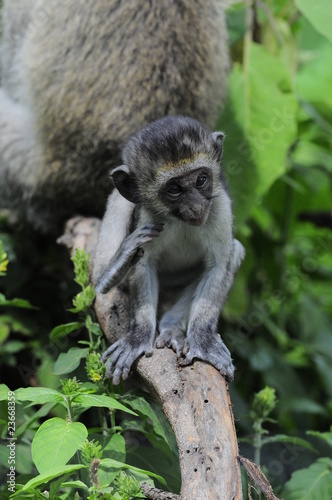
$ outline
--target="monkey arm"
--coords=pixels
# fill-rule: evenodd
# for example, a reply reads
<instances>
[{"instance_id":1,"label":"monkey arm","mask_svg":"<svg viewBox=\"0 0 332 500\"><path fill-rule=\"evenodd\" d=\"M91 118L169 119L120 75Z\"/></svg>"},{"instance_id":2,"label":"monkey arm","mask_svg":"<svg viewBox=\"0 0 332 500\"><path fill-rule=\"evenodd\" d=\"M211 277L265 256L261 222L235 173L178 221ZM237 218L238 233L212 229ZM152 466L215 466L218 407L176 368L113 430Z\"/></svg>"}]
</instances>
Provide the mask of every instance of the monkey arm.
<instances>
[{"instance_id":1,"label":"monkey arm","mask_svg":"<svg viewBox=\"0 0 332 500\"><path fill-rule=\"evenodd\" d=\"M153 344L156 328L156 314L158 298L158 282L156 270L153 266L145 262L146 259L141 259L137 264L133 273L130 277L130 297L132 314L130 328L130 332L112 345L106 350L102 357L104 363L109 357L111 358L107 366L106 376L112 379L114 385L118 384L121 378L126 379L133 363L140 356L145 353L147 357L152 355Z\"/></svg>"},{"instance_id":2,"label":"monkey arm","mask_svg":"<svg viewBox=\"0 0 332 500\"><path fill-rule=\"evenodd\" d=\"M234 279L234 276L238 269L244 257L245 252L243 246L237 240L233 240L231 255L226 266L218 263L207 272L197 288L196 293L191 309L187 334L187 343L184 349L185 358L180 364L185 365L191 363L194 358L198 358L207 361L213 365L225 376L230 379L233 379L234 369L229 351L217 332L217 324L220 311L226 300Z\"/></svg>"},{"instance_id":3,"label":"monkey arm","mask_svg":"<svg viewBox=\"0 0 332 500\"><path fill-rule=\"evenodd\" d=\"M106 269L97 281L95 288L96 292L104 294L108 292L112 288L120 283L126 276L131 267L144 255L144 250L140 248L127 249L124 243L119 249L115 255L110 261Z\"/></svg>"},{"instance_id":4,"label":"monkey arm","mask_svg":"<svg viewBox=\"0 0 332 500\"><path fill-rule=\"evenodd\" d=\"M144 256L144 250L142 246L151 241L154 237L158 237L163 228L163 224L159 223L142 226L126 237L123 241L120 247L103 272L97 281L95 288L97 293L106 293L113 287L117 285L125 278L129 270Z\"/></svg>"},{"instance_id":5,"label":"monkey arm","mask_svg":"<svg viewBox=\"0 0 332 500\"><path fill-rule=\"evenodd\" d=\"M143 246L154 238L158 236L163 229L163 224L148 224L130 232L133 222L135 205L126 199L115 189L108 199L106 211L102 223L98 240L93 267L93 280L97 293L105 293L118 284L125 278L128 272L135 263L137 263L144 254Z\"/></svg>"}]
</instances>

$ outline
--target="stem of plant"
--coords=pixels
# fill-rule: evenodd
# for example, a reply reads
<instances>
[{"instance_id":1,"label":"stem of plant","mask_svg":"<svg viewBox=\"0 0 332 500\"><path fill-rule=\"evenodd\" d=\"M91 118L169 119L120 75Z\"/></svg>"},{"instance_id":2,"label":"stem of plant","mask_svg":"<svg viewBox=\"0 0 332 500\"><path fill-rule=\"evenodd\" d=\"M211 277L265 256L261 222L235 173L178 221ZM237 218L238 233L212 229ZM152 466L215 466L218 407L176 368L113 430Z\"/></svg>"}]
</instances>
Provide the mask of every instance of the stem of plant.
<instances>
[{"instance_id":1,"label":"stem of plant","mask_svg":"<svg viewBox=\"0 0 332 500\"><path fill-rule=\"evenodd\" d=\"M112 410L110 410L111 424L111 425L112 430L115 426L115 412Z\"/></svg>"},{"instance_id":2,"label":"stem of plant","mask_svg":"<svg viewBox=\"0 0 332 500\"><path fill-rule=\"evenodd\" d=\"M72 417L70 405L70 399L66 397L67 408L68 418L71 423L72 421Z\"/></svg>"},{"instance_id":3,"label":"stem of plant","mask_svg":"<svg viewBox=\"0 0 332 500\"><path fill-rule=\"evenodd\" d=\"M261 457L262 438L261 434L258 432L257 432L254 438L254 450L255 448L254 457L254 462L258 465L260 465Z\"/></svg>"},{"instance_id":4,"label":"stem of plant","mask_svg":"<svg viewBox=\"0 0 332 500\"><path fill-rule=\"evenodd\" d=\"M90 344L90 348L93 348L94 346L93 336L90 328L88 327L87 327L89 338ZM91 319L90 320L91 322Z\"/></svg>"}]
</instances>

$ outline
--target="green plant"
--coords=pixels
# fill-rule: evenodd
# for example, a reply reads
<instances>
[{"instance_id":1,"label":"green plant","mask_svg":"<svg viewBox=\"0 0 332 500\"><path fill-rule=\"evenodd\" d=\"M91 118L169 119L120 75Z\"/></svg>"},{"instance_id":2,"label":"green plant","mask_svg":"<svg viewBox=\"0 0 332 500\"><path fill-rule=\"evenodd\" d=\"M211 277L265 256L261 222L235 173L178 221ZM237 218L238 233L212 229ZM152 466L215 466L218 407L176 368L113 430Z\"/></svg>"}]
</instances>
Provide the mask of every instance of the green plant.
<instances>
[{"instance_id":1,"label":"green plant","mask_svg":"<svg viewBox=\"0 0 332 500\"><path fill-rule=\"evenodd\" d=\"M254 395L252 407L249 413L249 417L252 423L252 427L253 435L247 438L240 439L241 442L246 442L253 446L254 450L254 463L259 466L261 465L261 452L263 447L278 443L286 443L292 447L297 447L297 449L307 449L313 451L315 451L309 442L296 436L293 437L288 435L282 434L268 435L271 433L264 427L268 424L277 424L277 421L271 418L271 414L275 409L277 402L275 391L273 388L266 386L266 387ZM258 498L261 498L260 493Z\"/></svg>"},{"instance_id":2,"label":"green plant","mask_svg":"<svg viewBox=\"0 0 332 500\"><path fill-rule=\"evenodd\" d=\"M307 468L301 469L293 473L291 478L286 484L283 493L285 500L296 500L300 499L311 500L324 500L332 497L332 459L329 457L324 457L317 460ZM329 447L331 453L332 443L332 426L329 432L308 431L308 434L320 439L326 443Z\"/></svg>"},{"instance_id":3,"label":"green plant","mask_svg":"<svg viewBox=\"0 0 332 500\"><path fill-rule=\"evenodd\" d=\"M308 428L325 435L332 422L332 361L331 320L332 237L331 226L321 224L331 210L332 145L331 58L330 0L265 0L261 2L230 2L228 21L233 64L229 81L229 100L215 128L226 132L223 166L233 196L237 236L246 248L246 258L236 279L221 321L226 343L231 350L236 365L235 380L229 387L242 454L259 460L281 498L295 500L312 499L331 500L330 448L327 442L310 434L306 439L320 452L318 461L309 448L296 443L296 438L304 438ZM107 447L121 449L117 459L165 475L169 489L176 491L180 482L175 441L158 405L142 392L115 393L103 381L103 365L98 364L103 337L93 333L95 321L91 312L65 313L69 299L74 295L67 270L61 267L67 256L58 252L53 241L46 241L25 228L23 233L3 223L0 212L0 238L11 263L8 267L8 275L0 278L0 332L1 380L13 388L37 384L56 390L64 401L59 379L68 376L83 381L80 390L92 388L96 395L109 394L139 415L139 419L128 413L120 420L118 412L92 406L92 410L79 413L80 407L73 403L74 423L82 423L90 430L89 439L102 445L104 456L111 458ZM16 406L17 430L17 475L23 485L37 473L30 454L30 445L41 423L50 417L65 418L66 404L46 403L31 406L28 400ZM266 416L255 404L255 420L242 417L250 414L253 394L266 385L275 389L279 399L272 412ZM15 300L21 296L39 307L38 311L5 305L4 300ZM5 403L0 406L0 437L7 437L7 407ZM1 483L6 484L7 450L0 444ZM47 354L48 332L58 323L67 323L60 327L61 334L54 328L54 350ZM82 477L88 488L92 488L88 470L73 471L73 478ZM72 307L80 307L89 301L91 290ZM58 374L52 375L56 357ZM49 487L35 487L41 493Z\"/></svg>"},{"instance_id":4,"label":"green plant","mask_svg":"<svg viewBox=\"0 0 332 500\"><path fill-rule=\"evenodd\" d=\"M77 251L73 258L76 282L80 285L81 291L73 298L74 312L80 316L80 320L54 328L51 333L51 339L58 341L76 330L84 328L88 331L88 340L77 341L83 347L72 347L65 353L60 353L54 365L54 371L59 377L75 371L84 359L88 381L82 383L76 376L61 379L61 390L42 387L19 388L14 393L4 384L0 386L0 401L8 402L8 394L13 394L16 405L40 407L36 413L27 413L11 438L16 437L18 446L31 444L31 457L33 468L25 481L17 477L15 497L24 498L70 498L75 491L79 491L82 498L94 499L143 498L139 484L142 479L149 481L149 477L157 479L160 483L165 484L164 479L159 475L126 463L126 445L122 433L132 427L149 435L152 440L155 433L155 443L171 456L176 456L176 451L170 449L167 436L170 432L169 426L160 412L157 417L152 403L142 402L142 394L122 397L114 392L111 383L104 379L105 369L98 350L104 342L102 333L98 324L94 320L92 306L95 292L89 282L89 257L82 251ZM93 430L89 430L82 422L78 421L83 413L92 409L98 414ZM116 425L116 411L135 417L140 413L146 421L139 426L135 420L131 425L129 419L124 419L120 425ZM50 416L54 412L58 412L63 407L63 416ZM48 417L41 425L37 422L40 416ZM37 476L33 471L34 466L37 470Z\"/></svg>"}]
</instances>

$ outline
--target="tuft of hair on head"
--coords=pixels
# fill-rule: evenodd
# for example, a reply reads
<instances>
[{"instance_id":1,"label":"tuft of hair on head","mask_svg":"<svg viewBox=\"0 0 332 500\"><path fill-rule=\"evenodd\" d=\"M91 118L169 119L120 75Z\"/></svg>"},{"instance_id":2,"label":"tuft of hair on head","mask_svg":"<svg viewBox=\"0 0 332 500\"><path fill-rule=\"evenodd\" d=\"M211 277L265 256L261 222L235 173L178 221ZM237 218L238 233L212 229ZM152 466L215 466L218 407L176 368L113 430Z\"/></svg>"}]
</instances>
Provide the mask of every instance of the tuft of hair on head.
<instances>
[{"instance_id":1,"label":"tuft of hair on head","mask_svg":"<svg viewBox=\"0 0 332 500\"><path fill-rule=\"evenodd\" d=\"M176 164L184 160L189 160L200 154L206 154L210 156L216 156L216 152L213 137L210 131L199 121L189 117L181 116L168 116L151 123L144 127L131 136L124 148L122 155L124 163L136 172L140 171L143 165L145 171L148 165L153 166L150 175L164 164Z\"/></svg>"}]
</instances>

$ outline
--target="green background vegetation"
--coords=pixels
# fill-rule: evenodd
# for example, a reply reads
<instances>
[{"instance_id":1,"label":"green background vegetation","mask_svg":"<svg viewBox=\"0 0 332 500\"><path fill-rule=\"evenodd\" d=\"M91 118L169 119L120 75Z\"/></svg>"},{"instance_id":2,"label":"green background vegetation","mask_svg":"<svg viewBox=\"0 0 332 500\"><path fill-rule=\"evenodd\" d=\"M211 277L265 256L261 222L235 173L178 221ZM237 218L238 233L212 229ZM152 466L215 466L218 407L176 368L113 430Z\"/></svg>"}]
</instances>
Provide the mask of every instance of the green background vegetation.
<instances>
[{"instance_id":1,"label":"green background vegetation","mask_svg":"<svg viewBox=\"0 0 332 500\"><path fill-rule=\"evenodd\" d=\"M234 2L227 10L233 65L229 80L229 96L216 127L226 132L224 167L234 201L236 235L246 248L247 254L221 319L221 331L232 353L236 367L235 380L230 389L242 455L260 462L278 495L286 500L328 500L332 498L332 334L331 330L332 310L332 226L322 227L320 213L331 214L332 132L332 3L328 0L265 0L248 7L242 2ZM51 395L42 403L35 392L25 399L39 405L23 411L22 404L17 406L18 425L25 426L17 443L17 469L23 483L41 473L38 453L31 458L31 441L38 438L38 433L51 418L63 421L73 399L87 396L89 386L71 385L60 388L60 378L65 379L60 357L74 369L67 374L95 387L95 394L101 396L110 390L84 370L84 358L93 349L99 349L104 340L94 326L82 327L90 313L80 303L76 314L69 312L73 295L84 292L87 284L75 284L67 252L23 225L14 230L3 215L0 224L0 239L10 262L6 276L0 277L0 345L1 381L11 388L41 387L57 391L62 403L54 406ZM140 420L128 420L128 415L116 422L113 411L106 445L101 430L105 415L93 400L87 406L94 409L81 414L85 406L78 400L71 425L82 423L105 449L117 450L119 460L165 476L169 490L177 491L179 479L176 452L169 428L152 399L144 403L140 393L127 393L123 387L112 397L140 415ZM58 467L89 463L101 452L97 449L81 451L80 461L64 457ZM57 325L76 322L82 328L55 334L56 342L50 340L49 332ZM4 301L21 296L39 309L16 308ZM128 476L121 475L116 481L121 484L106 498L127 498L120 490ZM0 412L0 429L5 439L7 405L5 400ZM5 479L7 458L5 446L0 445L0 466ZM53 488L54 498L72 498L75 487L68 485L66 495ZM84 429L77 427L76 450L85 440ZM99 498L97 493L77 489L86 498ZM266 386L276 391L268 389L254 401L254 395ZM81 481L90 485L86 471L79 476ZM315 215L318 223L309 222L304 214ZM97 360L93 360L92 369L102 370ZM88 342L78 353L78 341ZM58 422L58 432L62 433L64 424ZM114 458L106 453L101 460ZM43 482L40 491L47 489Z\"/></svg>"}]
</instances>

